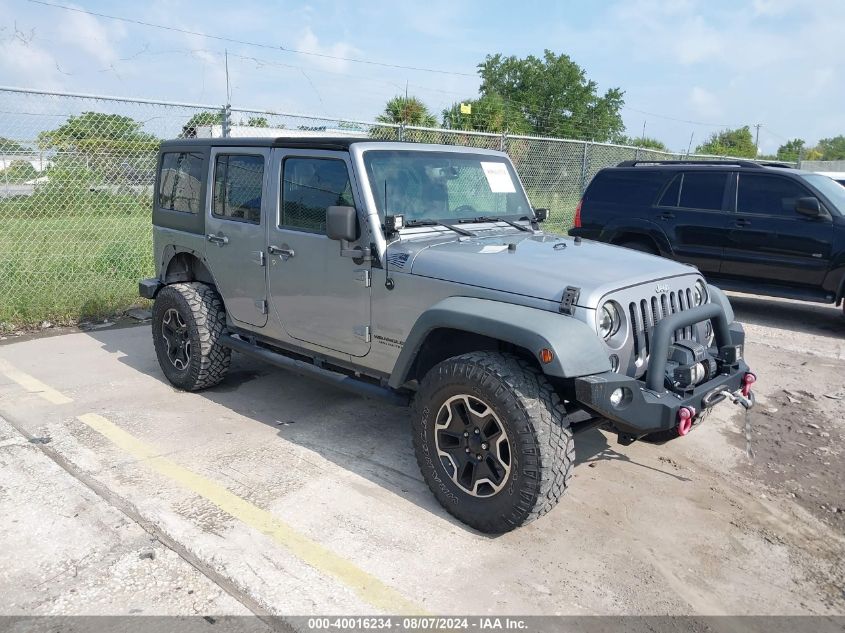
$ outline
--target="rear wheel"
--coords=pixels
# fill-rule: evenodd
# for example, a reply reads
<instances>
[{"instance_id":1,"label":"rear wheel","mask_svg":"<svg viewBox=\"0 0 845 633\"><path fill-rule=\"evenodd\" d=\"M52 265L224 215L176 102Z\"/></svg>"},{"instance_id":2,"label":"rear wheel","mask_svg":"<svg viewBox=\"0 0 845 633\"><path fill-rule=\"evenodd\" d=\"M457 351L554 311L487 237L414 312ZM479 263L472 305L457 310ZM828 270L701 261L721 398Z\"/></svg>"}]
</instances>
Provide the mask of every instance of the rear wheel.
<instances>
[{"instance_id":1,"label":"rear wheel","mask_svg":"<svg viewBox=\"0 0 845 633\"><path fill-rule=\"evenodd\" d=\"M629 240L618 244L618 246L654 255L660 255L657 249L654 245L642 240Z\"/></svg>"},{"instance_id":2,"label":"rear wheel","mask_svg":"<svg viewBox=\"0 0 845 633\"><path fill-rule=\"evenodd\" d=\"M437 499L456 518L483 532L502 533L536 519L554 507L567 487L574 461L574 441L557 394L541 372L523 359L494 352L475 352L448 359L433 368L423 379L415 399L413 422L415 453L424 478Z\"/></svg>"},{"instance_id":3,"label":"rear wheel","mask_svg":"<svg viewBox=\"0 0 845 633\"><path fill-rule=\"evenodd\" d=\"M225 329L225 312L221 298L213 287L199 282L172 284L158 292L153 308L152 331L158 361L166 377L175 386L188 391L195 391L216 385L224 378L230 363L231 351L220 343L220 339Z\"/></svg>"}]
</instances>

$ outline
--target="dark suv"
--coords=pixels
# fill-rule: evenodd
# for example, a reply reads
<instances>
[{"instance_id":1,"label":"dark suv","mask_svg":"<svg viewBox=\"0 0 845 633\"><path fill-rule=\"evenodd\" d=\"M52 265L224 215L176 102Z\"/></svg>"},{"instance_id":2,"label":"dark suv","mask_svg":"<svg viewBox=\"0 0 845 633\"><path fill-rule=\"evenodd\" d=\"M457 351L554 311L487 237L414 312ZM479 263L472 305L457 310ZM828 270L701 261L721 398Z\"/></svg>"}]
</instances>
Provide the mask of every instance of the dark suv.
<instances>
[{"instance_id":1,"label":"dark suv","mask_svg":"<svg viewBox=\"0 0 845 633\"><path fill-rule=\"evenodd\" d=\"M845 188L825 176L771 163L695 161L648 162L630 161L599 171L586 190L576 210L575 225L569 234L637 249L695 265L712 282L725 289L788 298L841 304L845 290Z\"/></svg>"}]
</instances>

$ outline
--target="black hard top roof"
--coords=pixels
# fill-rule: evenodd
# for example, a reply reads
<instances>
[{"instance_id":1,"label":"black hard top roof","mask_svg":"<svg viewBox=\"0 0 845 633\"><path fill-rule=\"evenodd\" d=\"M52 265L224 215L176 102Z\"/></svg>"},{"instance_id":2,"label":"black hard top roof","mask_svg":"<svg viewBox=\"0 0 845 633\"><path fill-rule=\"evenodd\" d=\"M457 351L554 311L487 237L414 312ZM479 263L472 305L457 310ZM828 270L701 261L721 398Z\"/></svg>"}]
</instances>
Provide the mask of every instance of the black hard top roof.
<instances>
[{"instance_id":1,"label":"black hard top roof","mask_svg":"<svg viewBox=\"0 0 845 633\"><path fill-rule=\"evenodd\" d=\"M164 141L161 145L163 149L168 147L175 146L183 147L188 146L205 147L209 146L268 147L280 147L335 150L348 150L352 144L363 142L385 142L365 137L237 137L229 138L207 138L177 139Z\"/></svg>"}]
</instances>

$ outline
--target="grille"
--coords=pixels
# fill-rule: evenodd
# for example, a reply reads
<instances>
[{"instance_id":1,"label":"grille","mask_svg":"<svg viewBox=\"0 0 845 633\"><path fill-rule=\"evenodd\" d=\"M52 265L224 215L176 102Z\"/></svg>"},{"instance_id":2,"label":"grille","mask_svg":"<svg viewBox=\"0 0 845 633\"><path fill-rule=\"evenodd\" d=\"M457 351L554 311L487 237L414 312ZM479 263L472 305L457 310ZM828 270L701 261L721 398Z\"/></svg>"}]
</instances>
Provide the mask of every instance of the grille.
<instances>
[{"instance_id":1,"label":"grille","mask_svg":"<svg viewBox=\"0 0 845 633\"><path fill-rule=\"evenodd\" d=\"M637 358L644 358L649 355L652 332L655 325L663 318L675 313L684 311L692 307L692 288L685 288L643 298L638 301L631 301L628 307L633 336L634 353ZM673 332L673 342L685 338L690 339L694 338L694 326L688 326Z\"/></svg>"}]
</instances>

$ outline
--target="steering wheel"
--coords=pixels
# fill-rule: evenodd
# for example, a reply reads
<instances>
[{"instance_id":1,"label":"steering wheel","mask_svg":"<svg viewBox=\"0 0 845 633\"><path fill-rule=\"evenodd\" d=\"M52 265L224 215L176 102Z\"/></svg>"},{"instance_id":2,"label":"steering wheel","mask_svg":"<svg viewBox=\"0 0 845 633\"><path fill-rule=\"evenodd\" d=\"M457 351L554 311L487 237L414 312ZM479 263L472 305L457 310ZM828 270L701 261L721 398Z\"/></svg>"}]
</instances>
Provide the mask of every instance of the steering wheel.
<instances>
[{"instance_id":1,"label":"steering wheel","mask_svg":"<svg viewBox=\"0 0 845 633\"><path fill-rule=\"evenodd\" d=\"M477 210L470 204L465 204L456 208L453 212L457 214L460 214L464 212L468 212L472 214L478 214Z\"/></svg>"}]
</instances>

